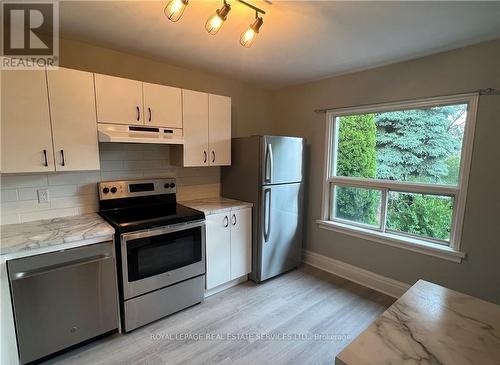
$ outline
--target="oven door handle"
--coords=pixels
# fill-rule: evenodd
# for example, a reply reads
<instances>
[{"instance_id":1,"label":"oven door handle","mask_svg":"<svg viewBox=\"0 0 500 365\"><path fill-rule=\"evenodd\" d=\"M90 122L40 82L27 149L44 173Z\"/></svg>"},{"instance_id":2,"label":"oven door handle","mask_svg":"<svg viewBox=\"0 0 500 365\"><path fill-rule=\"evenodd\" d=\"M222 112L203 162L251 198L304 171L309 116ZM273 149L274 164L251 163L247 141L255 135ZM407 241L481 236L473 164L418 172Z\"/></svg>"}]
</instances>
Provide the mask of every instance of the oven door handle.
<instances>
[{"instance_id":1,"label":"oven door handle","mask_svg":"<svg viewBox=\"0 0 500 365\"><path fill-rule=\"evenodd\" d=\"M180 231L198 227L203 227L205 224L205 220L203 219L192 222L183 223L162 227L135 232L125 233L120 236L121 242L124 243L131 240L161 235Z\"/></svg>"}]
</instances>

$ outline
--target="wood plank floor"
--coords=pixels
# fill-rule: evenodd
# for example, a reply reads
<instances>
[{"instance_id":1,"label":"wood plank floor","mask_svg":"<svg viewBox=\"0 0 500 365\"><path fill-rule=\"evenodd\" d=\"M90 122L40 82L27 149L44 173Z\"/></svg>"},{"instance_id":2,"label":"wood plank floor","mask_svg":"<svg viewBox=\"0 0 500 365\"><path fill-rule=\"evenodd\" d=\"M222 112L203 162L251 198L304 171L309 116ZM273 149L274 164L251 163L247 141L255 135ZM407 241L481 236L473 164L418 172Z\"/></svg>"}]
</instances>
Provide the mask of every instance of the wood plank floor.
<instances>
[{"instance_id":1,"label":"wood plank floor","mask_svg":"<svg viewBox=\"0 0 500 365\"><path fill-rule=\"evenodd\" d=\"M333 364L335 355L367 327L389 306L393 303L395 299L309 266L304 265L298 269L259 285L247 282L210 297L202 303L141 328L128 334L111 336L50 360L46 364L268 364Z\"/></svg>"}]
</instances>

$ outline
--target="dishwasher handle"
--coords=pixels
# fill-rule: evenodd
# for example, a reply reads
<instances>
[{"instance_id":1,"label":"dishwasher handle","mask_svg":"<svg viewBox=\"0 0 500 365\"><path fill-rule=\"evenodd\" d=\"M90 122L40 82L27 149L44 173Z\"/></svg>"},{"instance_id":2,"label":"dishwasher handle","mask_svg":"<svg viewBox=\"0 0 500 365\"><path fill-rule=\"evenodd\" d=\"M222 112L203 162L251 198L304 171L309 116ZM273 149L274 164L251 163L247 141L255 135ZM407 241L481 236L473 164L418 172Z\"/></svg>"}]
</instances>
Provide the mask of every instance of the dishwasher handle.
<instances>
[{"instance_id":1,"label":"dishwasher handle","mask_svg":"<svg viewBox=\"0 0 500 365\"><path fill-rule=\"evenodd\" d=\"M46 266L41 268L33 269L35 270L23 271L17 272L12 275L11 280L12 281L23 279L39 275L42 275L54 271L76 266L88 264L106 260L114 258L112 254L100 254L94 256L73 260L58 264Z\"/></svg>"}]
</instances>

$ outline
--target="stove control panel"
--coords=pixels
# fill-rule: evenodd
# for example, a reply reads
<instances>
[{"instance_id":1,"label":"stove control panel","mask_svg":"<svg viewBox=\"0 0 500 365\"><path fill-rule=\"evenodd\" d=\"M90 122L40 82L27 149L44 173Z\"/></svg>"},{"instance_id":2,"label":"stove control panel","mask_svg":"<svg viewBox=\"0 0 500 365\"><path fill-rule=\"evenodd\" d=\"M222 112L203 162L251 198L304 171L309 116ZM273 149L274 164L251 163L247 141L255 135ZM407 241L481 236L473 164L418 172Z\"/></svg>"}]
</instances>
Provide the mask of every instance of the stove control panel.
<instances>
[{"instance_id":1,"label":"stove control panel","mask_svg":"<svg viewBox=\"0 0 500 365\"><path fill-rule=\"evenodd\" d=\"M103 200L133 197L164 194L176 194L176 183L174 178L165 178L163 179L140 180L120 181L110 181L98 183L99 199Z\"/></svg>"}]
</instances>

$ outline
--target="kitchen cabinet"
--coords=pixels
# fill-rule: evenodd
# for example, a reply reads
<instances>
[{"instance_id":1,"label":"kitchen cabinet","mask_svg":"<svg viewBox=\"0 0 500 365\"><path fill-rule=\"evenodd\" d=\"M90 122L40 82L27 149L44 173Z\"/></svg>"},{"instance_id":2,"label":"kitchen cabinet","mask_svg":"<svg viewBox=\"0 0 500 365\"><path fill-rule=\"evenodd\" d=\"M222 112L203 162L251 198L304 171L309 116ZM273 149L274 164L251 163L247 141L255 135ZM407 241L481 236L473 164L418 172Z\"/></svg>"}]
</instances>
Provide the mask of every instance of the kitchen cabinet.
<instances>
[{"instance_id":1,"label":"kitchen cabinet","mask_svg":"<svg viewBox=\"0 0 500 365\"><path fill-rule=\"evenodd\" d=\"M206 289L208 290L228 282L239 278L251 272L251 208L245 208L216 214L207 215L206 224L206 259L207 263L206 278Z\"/></svg>"},{"instance_id":2,"label":"kitchen cabinet","mask_svg":"<svg viewBox=\"0 0 500 365\"><path fill-rule=\"evenodd\" d=\"M95 96L97 104L97 120L101 123L141 125L159 127L177 128L182 130L182 100L181 89L173 87L149 83L106 75L99 74L95 74Z\"/></svg>"},{"instance_id":3,"label":"kitchen cabinet","mask_svg":"<svg viewBox=\"0 0 500 365\"><path fill-rule=\"evenodd\" d=\"M90 170L99 169L99 159L97 129L95 113L94 82L92 73L60 68L52 71L2 71L2 123L1 127L2 173L42 172Z\"/></svg>"},{"instance_id":4,"label":"kitchen cabinet","mask_svg":"<svg viewBox=\"0 0 500 365\"><path fill-rule=\"evenodd\" d=\"M99 74L95 74L95 96L97 108L97 121L103 123L126 124L144 124L143 113L143 101L142 82L140 81Z\"/></svg>"},{"instance_id":5,"label":"kitchen cabinet","mask_svg":"<svg viewBox=\"0 0 500 365\"><path fill-rule=\"evenodd\" d=\"M54 71L47 71L47 77L55 163L55 171L87 170L98 170L100 165L97 135L97 127L95 109L94 82L92 73L68 69L60 68Z\"/></svg>"},{"instance_id":6,"label":"kitchen cabinet","mask_svg":"<svg viewBox=\"0 0 500 365\"><path fill-rule=\"evenodd\" d=\"M172 156L172 161L177 164L186 167L215 166L225 166L231 164L231 98L229 97L209 94L190 90L182 90L183 100L183 127L184 143L183 148L174 150Z\"/></svg>"},{"instance_id":7,"label":"kitchen cabinet","mask_svg":"<svg viewBox=\"0 0 500 365\"><path fill-rule=\"evenodd\" d=\"M1 169L2 173L41 172L54 171L54 161L46 80L46 71L19 71L1 71Z\"/></svg>"},{"instance_id":8,"label":"kitchen cabinet","mask_svg":"<svg viewBox=\"0 0 500 365\"><path fill-rule=\"evenodd\" d=\"M208 127L209 123L208 104L208 94L200 92L188 90L182 90L183 100L183 127L184 141L182 159L182 164L184 167L209 166L208 152L209 154L209 132Z\"/></svg>"},{"instance_id":9,"label":"kitchen cabinet","mask_svg":"<svg viewBox=\"0 0 500 365\"><path fill-rule=\"evenodd\" d=\"M251 208L247 208L245 209L231 211L230 224L231 222L231 258L230 269L231 275L230 279L233 280L245 275L251 272L251 232L252 228L251 223Z\"/></svg>"},{"instance_id":10,"label":"kitchen cabinet","mask_svg":"<svg viewBox=\"0 0 500 365\"><path fill-rule=\"evenodd\" d=\"M209 137L210 159L210 166L224 166L231 165L231 98L224 96L209 94Z\"/></svg>"},{"instance_id":11,"label":"kitchen cabinet","mask_svg":"<svg viewBox=\"0 0 500 365\"><path fill-rule=\"evenodd\" d=\"M143 82L144 113L144 125L151 126L183 129L182 104L182 96L181 89L173 87L148 83Z\"/></svg>"},{"instance_id":12,"label":"kitchen cabinet","mask_svg":"<svg viewBox=\"0 0 500 365\"><path fill-rule=\"evenodd\" d=\"M208 215L206 219L206 288L210 289L231 280L231 231L228 213L220 213L218 214Z\"/></svg>"}]
</instances>

